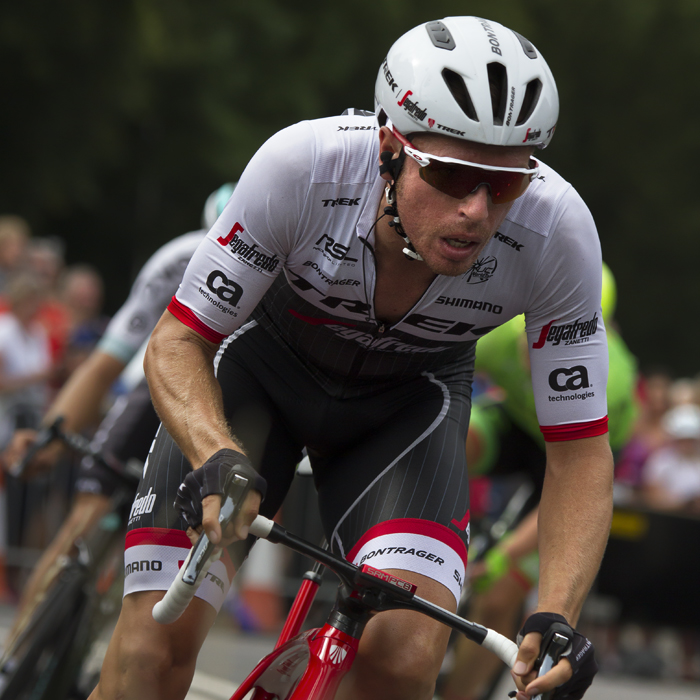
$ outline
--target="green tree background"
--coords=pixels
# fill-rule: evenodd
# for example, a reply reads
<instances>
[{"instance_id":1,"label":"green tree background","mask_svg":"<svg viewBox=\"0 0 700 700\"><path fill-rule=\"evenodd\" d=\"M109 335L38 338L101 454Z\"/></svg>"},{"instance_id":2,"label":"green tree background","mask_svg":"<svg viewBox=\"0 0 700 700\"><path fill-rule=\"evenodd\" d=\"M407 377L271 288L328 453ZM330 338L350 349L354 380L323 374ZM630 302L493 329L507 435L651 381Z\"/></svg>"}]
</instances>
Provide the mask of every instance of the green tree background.
<instances>
[{"instance_id":1,"label":"green tree background","mask_svg":"<svg viewBox=\"0 0 700 700\"><path fill-rule=\"evenodd\" d=\"M273 132L296 121L339 113L348 106L371 108L376 71L390 44L403 32L421 22L450 15L475 14L504 23L531 39L547 58L559 85L562 112L555 140L543 157L578 189L597 218L605 258L619 281L618 320L628 343L643 365L664 364L681 376L698 372L700 337L694 315L700 295L700 177L695 171L700 161L700 86L700 0L587 0L581 4L549 0L432 0L357 0L338 4L312 0L123 0L116 2L25 0L0 6L0 212L26 216L36 235L58 235L66 241L68 262L92 261L106 277L108 311L118 308L138 267L163 241L198 226L205 197L221 183L236 179L255 150Z\"/></svg>"}]
</instances>

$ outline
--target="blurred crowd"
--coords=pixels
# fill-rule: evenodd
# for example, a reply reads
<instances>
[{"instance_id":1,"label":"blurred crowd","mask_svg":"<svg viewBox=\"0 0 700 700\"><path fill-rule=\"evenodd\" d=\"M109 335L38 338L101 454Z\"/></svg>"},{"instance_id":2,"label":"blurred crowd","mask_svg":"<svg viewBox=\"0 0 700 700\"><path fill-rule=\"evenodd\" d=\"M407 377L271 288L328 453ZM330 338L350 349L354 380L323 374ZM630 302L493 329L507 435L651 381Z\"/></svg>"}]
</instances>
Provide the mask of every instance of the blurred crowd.
<instances>
[{"instance_id":1,"label":"blurred crowd","mask_svg":"<svg viewBox=\"0 0 700 700\"><path fill-rule=\"evenodd\" d=\"M34 237L27 222L16 215L0 215L0 454L7 444L16 428L37 428L53 396L71 374L93 349L109 321L102 313L103 299L103 281L99 272L89 264L65 264L65 245L60 239ZM5 561L8 547L38 549L45 545L48 537L37 532L48 527L34 525L36 513L41 513L52 488L47 482L31 486L9 483L5 476L0 507L0 597L9 597ZM66 487L63 500L69 499L70 492Z\"/></svg>"},{"instance_id":2,"label":"blurred crowd","mask_svg":"<svg viewBox=\"0 0 700 700\"><path fill-rule=\"evenodd\" d=\"M66 265L64 243L58 239L33 237L26 220L14 215L0 215L0 456L17 428L37 428L54 395L96 346L109 320L102 314L104 284L98 271L88 264ZM700 517L700 377L675 379L671 370L656 368L642 369L633 390L636 362L631 354L630 370L623 397L632 413L609 405L612 437L614 419L624 423L624 444L615 446L615 500L618 505L669 512L695 518ZM15 600L21 571L29 571L43 548L47 546L70 506L78 463L66 461L61 468L28 484L0 473L0 532L0 599ZM252 573L275 570L272 583L268 580L250 588L265 592L264 600L252 607L257 616L249 625L252 630L273 631L281 622L284 606L280 604L282 573L278 562L256 566L251 559L248 566ZM518 351L524 341L524 323L512 325L512 346L506 351L519 357L528 373L527 353ZM683 675L690 678L700 674L695 665L695 637L686 638ZM478 479L474 479L473 503L478 501ZM472 423L479 429L478 411L475 405ZM528 410L539 435L533 404ZM255 548L256 556L266 557L264 547ZM234 613L245 628L239 609ZM490 381L499 384L496 370ZM508 389L503 385L500 392L506 397ZM618 399L609 392L609 403ZM629 431L630 415L636 416Z\"/></svg>"},{"instance_id":3,"label":"blurred crowd","mask_svg":"<svg viewBox=\"0 0 700 700\"><path fill-rule=\"evenodd\" d=\"M615 489L616 502L625 505L640 505L655 509L700 516L700 380L696 378L673 379L669 371L662 369L650 369L640 376L638 387L639 413L630 438L616 460Z\"/></svg>"}]
</instances>

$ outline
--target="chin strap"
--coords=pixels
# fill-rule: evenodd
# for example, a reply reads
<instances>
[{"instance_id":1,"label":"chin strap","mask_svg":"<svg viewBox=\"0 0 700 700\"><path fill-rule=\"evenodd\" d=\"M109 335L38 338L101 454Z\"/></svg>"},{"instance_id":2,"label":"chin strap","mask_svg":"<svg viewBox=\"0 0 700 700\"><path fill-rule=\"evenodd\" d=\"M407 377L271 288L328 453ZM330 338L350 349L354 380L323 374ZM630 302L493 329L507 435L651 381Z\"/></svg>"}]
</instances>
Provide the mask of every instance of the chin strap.
<instances>
[{"instance_id":1,"label":"chin strap","mask_svg":"<svg viewBox=\"0 0 700 700\"><path fill-rule=\"evenodd\" d=\"M409 260L415 260L422 261L423 259L415 249L405 232L401 223L396 205L395 189L393 185L387 184L385 190L386 201L388 205L384 209L384 213L392 218L388 225L393 228L399 236L403 239L406 244L402 251Z\"/></svg>"}]
</instances>

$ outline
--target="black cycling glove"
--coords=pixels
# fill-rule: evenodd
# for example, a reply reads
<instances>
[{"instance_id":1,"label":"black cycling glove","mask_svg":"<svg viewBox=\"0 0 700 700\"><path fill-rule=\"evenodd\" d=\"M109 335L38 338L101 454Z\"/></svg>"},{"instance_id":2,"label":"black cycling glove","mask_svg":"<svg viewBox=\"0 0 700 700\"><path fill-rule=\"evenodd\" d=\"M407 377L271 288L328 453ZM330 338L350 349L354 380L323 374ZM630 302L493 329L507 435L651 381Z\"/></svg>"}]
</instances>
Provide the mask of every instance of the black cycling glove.
<instances>
[{"instance_id":1,"label":"black cycling glove","mask_svg":"<svg viewBox=\"0 0 700 700\"><path fill-rule=\"evenodd\" d=\"M566 682L556 688L552 697L556 700L580 700L592 682L598 670L598 666L595 657L593 644L569 625L563 616L553 613L540 613L532 614L525 622L517 637L517 642L519 646L525 636L532 632L539 632L544 636L553 624L560 623L571 629L572 642L569 649L566 649L563 655L569 660L573 671L572 677Z\"/></svg>"},{"instance_id":2,"label":"black cycling glove","mask_svg":"<svg viewBox=\"0 0 700 700\"><path fill-rule=\"evenodd\" d=\"M203 514L202 507L202 502L205 497L215 494L224 494L224 484L228 475L232 472L248 479L252 488L260 492L264 499L266 491L266 483L264 479L255 469L247 457L242 453L232 449L222 449L217 452L204 463L201 468L194 470L187 475L178 489L174 505L181 513L189 527L196 528L202 523Z\"/></svg>"}]
</instances>

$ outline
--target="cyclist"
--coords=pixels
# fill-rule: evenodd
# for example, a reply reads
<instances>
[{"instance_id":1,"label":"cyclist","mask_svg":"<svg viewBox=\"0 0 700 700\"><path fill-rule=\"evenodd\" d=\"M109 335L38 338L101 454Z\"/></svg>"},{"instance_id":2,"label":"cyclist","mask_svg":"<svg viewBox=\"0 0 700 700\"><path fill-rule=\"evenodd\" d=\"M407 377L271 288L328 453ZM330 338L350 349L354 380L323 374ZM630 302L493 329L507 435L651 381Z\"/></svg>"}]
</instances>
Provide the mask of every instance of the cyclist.
<instances>
[{"instance_id":1,"label":"cyclist","mask_svg":"<svg viewBox=\"0 0 700 700\"><path fill-rule=\"evenodd\" d=\"M208 196L202 216L202 229L179 236L158 249L145 264L137 277L125 302L110 323L97 347L72 375L59 393L43 419L44 425L50 425L56 417L63 416L63 429L78 432L93 422L99 414L101 405L113 384L147 339L178 286L191 255L221 212L236 185L227 183ZM40 559L23 589L18 611L7 639L12 639L56 572L56 562L72 548L74 541L109 510L111 497L120 483L113 473L86 457L82 462L76 485L76 497L66 521ZM106 458L122 463L134 458L144 463L159 422L151 403L146 382L141 380L126 396L119 397L96 432L94 446L102 450ZM10 466L21 459L36 438L36 430L17 430L3 457L4 464ZM64 448L56 441L38 453L29 468L34 471L51 469Z\"/></svg>"},{"instance_id":2,"label":"cyclist","mask_svg":"<svg viewBox=\"0 0 700 700\"><path fill-rule=\"evenodd\" d=\"M524 319L517 316L478 342L475 368L497 386L503 399L494 402L487 391L475 400L467 440L470 476L525 474L540 492L546 464L545 446L537 421L528 356ZM482 562L472 566L469 575L472 584L468 618L508 636L517 631L523 605L538 576L537 537L537 511L536 507L514 531L488 552ZM603 263L602 313L606 325L610 368L607 387L610 444L613 451L619 451L629 439L637 412L636 394L637 364L621 337L612 327L616 295L615 281L609 268ZM455 649L453 667L441 691L444 700L469 700L483 696L501 670L498 659L478 646L459 639Z\"/></svg>"},{"instance_id":3,"label":"cyclist","mask_svg":"<svg viewBox=\"0 0 700 700\"><path fill-rule=\"evenodd\" d=\"M526 313L538 417L547 442L547 474L540 511L540 610L527 620L515 672L521 699L564 683L557 692L579 698L595 672L591 643L577 633L571 654L539 680L533 670L542 637L556 619L574 624L603 552L612 511L612 459L608 443L605 397L607 349L600 311L601 257L596 230L588 209L570 185L532 155L550 142L557 122L558 100L554 79L538 50L527 40L498 23L472 17L454 17L418 26L397 40L378 72L375 115L352 115L301 122L273 136L250 161L230 202L194 255L176 295L152 335L144 361L151 394L162 421L137 496L153 495L152 508L134 518L127 536L125 598L93 698L184 697L194 671L195 658L247 543L234 542L232 559L216 562L185 614L174 624L159 627L149 616L190 548L188 529L202 525L213 542L222 545L244 538L268 484L259 512L272 517L284 497L303 445L308 448L330 546L352 560L390 571L417 584L419 595L455 610L464 578L468 537L468 485L465 454L475 340L512 317ZM380 614L368 623L356 663L337 697L430 698L447 643L448 628L403 611ZM234 469L254 482L235 532L221 534L217 519L222 476ZM563 394L549 385L563 376Z\"/></svg>"}]
</instances>

